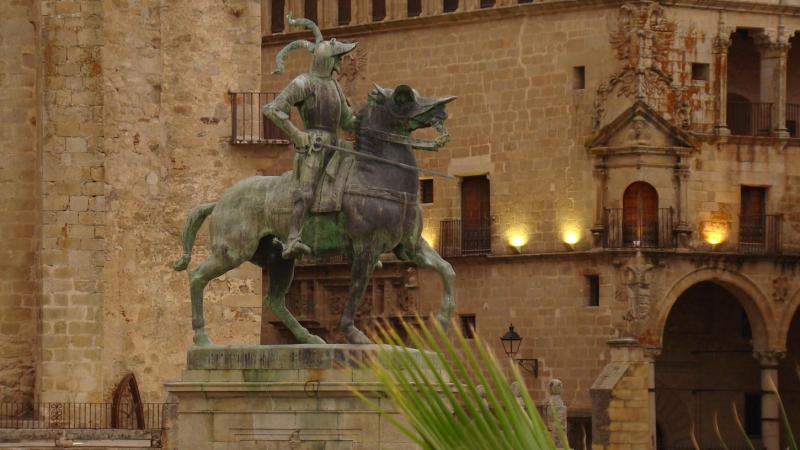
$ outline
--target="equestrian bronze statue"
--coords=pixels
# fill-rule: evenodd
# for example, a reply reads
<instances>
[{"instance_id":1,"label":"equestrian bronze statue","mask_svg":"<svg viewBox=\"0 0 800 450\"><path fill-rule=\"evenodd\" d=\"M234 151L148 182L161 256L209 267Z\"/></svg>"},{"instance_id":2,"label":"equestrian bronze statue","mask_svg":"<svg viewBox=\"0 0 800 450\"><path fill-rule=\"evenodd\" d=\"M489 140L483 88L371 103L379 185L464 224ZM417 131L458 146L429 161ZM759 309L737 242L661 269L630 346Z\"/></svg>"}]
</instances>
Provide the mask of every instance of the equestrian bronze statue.
<instances>
[{"instance_id":1,"label":"equestrian bronze statue","mask_svg":"<svg viewBox=\"0 0 800 450\"><path fill-rule=\"evenodd\" d=\"M269 287L262 306L271 310L302 344L325 343L301 325L285 307L285 296L293 278L296 256L308 252L315 256L344 255L351 264L352 283L339 327L350 344L367 344L372 341L354 325L356 311L381 254L393 251L397 258L436 270L442 279L444 292L438 319L446 326L454 307L454 271L421 236L422 214L418 199L418 172L425 171L417 167L413 149L436 151L448 141L445 107L455 97L435 98L422 97L409 86L401 85L392 90L375 86L368 96L366 104L355 117L351 116L337 83L316 73L321 58L333 58L333 63L325 62L324 67L336 68L343 44L323 40L317 28L316 43L291 44L277 55L279 69L287 49L304 47L315 55L311 73L296 79L265 111L289 136L298 152L293 171L277 176L256 176L244 179L227 190L217 202L198 205L192 210L185 223L182 236L184 253L173 267L180 272L188 267L196 235L204 220L209 219L211 254L198 266L189 271L194 339L195 345L207 345L211 343L204 330L203 291L209 281L250 260L269 272ZM302 132L288 123L288 105L298 107L306 129ZM439 134L435 140L414 139L411 135L413 130L434 127ZM336 137L336 128L353 128L356 143L352 147ZM310 20L289 21L316 29ZM299 252L287 247L295 239ZM308 170L308 175L296 174L297 169ZM296 96L295 89L305 93Z\"/></svg>"}]
</instances>

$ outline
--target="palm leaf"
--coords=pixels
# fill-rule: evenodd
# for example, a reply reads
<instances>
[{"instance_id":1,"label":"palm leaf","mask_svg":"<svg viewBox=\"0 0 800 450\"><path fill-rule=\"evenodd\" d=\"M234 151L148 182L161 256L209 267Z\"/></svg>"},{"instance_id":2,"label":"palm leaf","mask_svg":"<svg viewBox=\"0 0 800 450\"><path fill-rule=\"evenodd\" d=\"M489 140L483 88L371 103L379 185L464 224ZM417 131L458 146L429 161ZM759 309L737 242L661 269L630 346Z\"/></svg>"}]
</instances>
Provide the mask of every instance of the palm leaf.
<instances>
[{"instance_id":1,"label":"palm leaf","mask_svg":"<svg viewBox=\"0 0 800 450\"><path fill-rule=\"evenodd\" d=\"M404 321L402 325L411 345L420 351L407 348L396 331L386 327L379 327L376 339L381 344L374 358L362 363L361 368L371 372L396 409L405 420L399 420L362 392L355 392L369 407L380 413L403 434L426 450L494 450L499 448L518 449L556 449L555 445L528 392L519 369L512 362L511 373L521 388L519 397L515 394L503 368L484 342L476 335L471 343L457 331L453 340L435 319L430 326L419 320L419 330ZM568 448L563 431L559 436L563 448Z\"/></svg>"}]
</instances>

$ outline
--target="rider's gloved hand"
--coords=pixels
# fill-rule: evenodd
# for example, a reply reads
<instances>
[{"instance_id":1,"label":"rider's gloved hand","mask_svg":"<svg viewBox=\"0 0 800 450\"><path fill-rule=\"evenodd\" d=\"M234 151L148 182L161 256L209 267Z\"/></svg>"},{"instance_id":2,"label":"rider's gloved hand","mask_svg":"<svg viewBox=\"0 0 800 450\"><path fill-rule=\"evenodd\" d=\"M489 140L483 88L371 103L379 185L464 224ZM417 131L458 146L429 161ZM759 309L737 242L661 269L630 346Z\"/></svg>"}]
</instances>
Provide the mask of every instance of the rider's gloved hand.
<instances>
[{"instance_id":1,"label":"rider's gloved hand","mask_svg":"<svg viewBox=\"0 0 800 450\"><path fill-rule=\"evenodd\" d=\"M293 137L292 142L293 144L298 150L305 151L309 149L311 144L310 134L302 131L298 131L298 133Z\"/></svg>"}]
</instances>

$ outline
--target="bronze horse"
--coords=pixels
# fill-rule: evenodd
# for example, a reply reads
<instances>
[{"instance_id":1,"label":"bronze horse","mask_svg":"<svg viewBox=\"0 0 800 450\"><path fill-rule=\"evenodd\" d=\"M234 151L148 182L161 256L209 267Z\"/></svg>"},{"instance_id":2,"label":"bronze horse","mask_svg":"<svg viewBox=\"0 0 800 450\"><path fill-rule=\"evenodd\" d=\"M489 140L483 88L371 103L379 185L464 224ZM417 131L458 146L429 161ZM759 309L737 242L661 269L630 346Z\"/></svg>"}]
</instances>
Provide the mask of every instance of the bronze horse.
<instances>
[{"instance_id":1,"label":"bronze horse","mask_svg":"<svg viewBox=\"0 0 800 450\"><path fill-rule=\"evenodd\" d=\"M340 212L309 215L301 236L316 255L344 255L351 263L352 283L339 327L350 344L368 344L372 341L354 325L355 314L380 255L391 250L399 258L437 271L443 281L444 293L438 318L446 327L454 307L454 269L421 237L422 215L417 198L419 185L417 171L373 159L355 157L351 170L346 182ZM176 271L187 269L197 232L205 219L209 219L211 254L197 267L189 271L194 339L196 345L212 344L204 330L203 291L209 281L249 261L269 270L269 290L264 296L263 307L271 310L302 344L322 344L324 340L312 334L295 319L285 306L285 296L293 279L295 260L281 259L282 243L287 238L291 211L291 171L279 176L255 176L242 180L227 190L217 202L198 205L191 211L184 225L182 237L184 254L174 265ZM445 105L455 98L424 98L407 86L402 85L393 90L377 87L369 94L367 104L357 115L355 151L416 167L416 160L412 150L415 143L432 143L411 138L414 129L434 127L444 136ZM419 148L438 148L445 140L437 140L437 145Z\"/></svg>"}]
</instances>

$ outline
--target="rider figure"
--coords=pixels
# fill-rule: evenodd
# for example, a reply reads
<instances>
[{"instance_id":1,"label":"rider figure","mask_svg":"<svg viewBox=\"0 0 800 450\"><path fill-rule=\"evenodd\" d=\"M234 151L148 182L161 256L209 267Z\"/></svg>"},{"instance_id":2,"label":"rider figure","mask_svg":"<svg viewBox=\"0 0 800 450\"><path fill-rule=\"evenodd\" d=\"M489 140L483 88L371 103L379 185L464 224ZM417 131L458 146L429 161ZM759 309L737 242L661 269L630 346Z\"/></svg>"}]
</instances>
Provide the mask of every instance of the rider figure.
<instances>
[{"instance_id":1,"label":"rider figure","mask_svg":"<svg viewBox=\"0 0 800 450\"><path fill-rule=\"evenodd\" d=\"M300 240L305 217L313 201L317 185L323 171L327 153L321 144L343 147L350 147L349 143L338 139L337 130L341 128L347 131L353 131L355 118L341 90L339 83L332 76L334 71L339 72L342 56L353 50L358 43L341 43L333 39L325 42L317 25L309 19L294 19L287 14L289 24L304 26L312 31L315 37L315 44L305 40L294 41L282 49L276 56L277 67L273 73L282 73L284 67L283 60L290 51L303 47L313 54L313 61L309 72L299 75L271 102L264 106L262 113L275 123L290 139L296 150L293 171L294 186L292 194L293 207L287 244L283 251L282 258L289 259L311 253L311 249ZM291 106L297 106L305 131L301 131L288 119Z\"/></svg>"}]
</instances>

